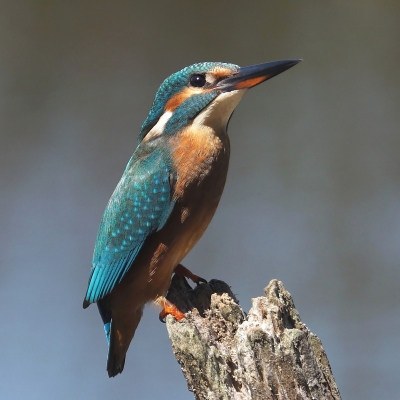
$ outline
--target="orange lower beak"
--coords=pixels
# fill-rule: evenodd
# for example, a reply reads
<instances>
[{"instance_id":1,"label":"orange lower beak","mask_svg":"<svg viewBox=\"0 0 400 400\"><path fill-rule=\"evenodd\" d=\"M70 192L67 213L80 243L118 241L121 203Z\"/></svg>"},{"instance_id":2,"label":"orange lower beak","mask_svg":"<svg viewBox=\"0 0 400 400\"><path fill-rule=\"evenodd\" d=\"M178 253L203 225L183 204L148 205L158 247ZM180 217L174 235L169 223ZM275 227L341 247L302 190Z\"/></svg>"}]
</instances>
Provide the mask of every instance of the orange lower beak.
<instances>
[{"instance_id":1,"label":"orange lower beak","mask_svg":"<svg viewBox=\"0 0 400 400\"><path fill-rule=\"evenodd\" d=\"M219 82L216 89L226 92L234 90L247 89L255 86L285 71L302 61L301 59L290 59L286 60L282 60L259 64L251 66L240 68L236 74L226 78Z\"/></svg>"}]
</instances>

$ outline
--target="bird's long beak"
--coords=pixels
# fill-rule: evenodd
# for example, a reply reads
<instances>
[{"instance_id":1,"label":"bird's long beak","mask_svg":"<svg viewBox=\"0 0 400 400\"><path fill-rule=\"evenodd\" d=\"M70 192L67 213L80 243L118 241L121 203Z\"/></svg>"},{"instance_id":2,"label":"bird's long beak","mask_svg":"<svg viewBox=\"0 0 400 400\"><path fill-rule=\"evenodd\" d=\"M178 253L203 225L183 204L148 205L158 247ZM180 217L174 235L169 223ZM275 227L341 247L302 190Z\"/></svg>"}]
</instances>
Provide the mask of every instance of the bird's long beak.
<instances>
[{"instance_id":1,"label":"bird's long beak","mask_svg":"<svg viewBox=\"0 0 400 400\"><path fill-rule=\"evenodd\" d=\"M287 60L282 60L270 62L239 68L238 73L222 80L217 85L216 89L226 92L242 89L247 89L255 86L285 71L302 61L301 59L289 59Z\"/></svg>"}]
</instances>

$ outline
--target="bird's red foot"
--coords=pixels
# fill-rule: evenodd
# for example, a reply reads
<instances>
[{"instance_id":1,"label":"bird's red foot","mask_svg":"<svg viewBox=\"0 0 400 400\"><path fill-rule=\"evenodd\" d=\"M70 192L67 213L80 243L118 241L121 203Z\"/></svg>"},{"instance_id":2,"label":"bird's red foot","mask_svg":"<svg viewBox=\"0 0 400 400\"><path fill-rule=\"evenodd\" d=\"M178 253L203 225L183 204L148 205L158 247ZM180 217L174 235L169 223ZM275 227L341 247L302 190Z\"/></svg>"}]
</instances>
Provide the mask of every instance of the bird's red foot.
<instances>
[{"instance_id":1,"label":"bird's red foot","mask_svg":"<svg viewBox=\"0 0 400 400\"><path fill-rule=\"evenodd\" d=\"M178 264L175 268L174 273L175 271L175 274L181 277L185 277L191 280L198 285L202 282L205 283L207 283L208 282L204 279L194 274L188 269L181 264Z\"/></svg>"},{"instance_id":2,"label":"bird's red foot","mask_svg":"<svg viewBox=\"0 0 400 400\"><path fill-rule=\"evenodd\" d=\"M168 314L173 316L176 320L180 321L185 318L185 316L175 305L170 302L164 297L160 296L154 301L158 304L163 308L159 315L159 318L161 322L165 323L165 319Z\"/></svg>"}]
</instances>

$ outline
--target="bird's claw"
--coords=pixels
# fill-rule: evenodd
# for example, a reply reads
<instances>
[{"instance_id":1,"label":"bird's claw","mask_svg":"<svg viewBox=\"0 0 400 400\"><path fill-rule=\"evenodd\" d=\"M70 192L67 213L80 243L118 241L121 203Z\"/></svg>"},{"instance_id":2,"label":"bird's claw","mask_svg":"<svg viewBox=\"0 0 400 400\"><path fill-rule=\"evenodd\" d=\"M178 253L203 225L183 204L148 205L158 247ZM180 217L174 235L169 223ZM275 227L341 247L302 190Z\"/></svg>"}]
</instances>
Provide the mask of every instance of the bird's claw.
<instances>
[{"instance_id":1,"label":"bird's claw","mask_svg":"<svg viewBox=\"0 0 400 400\"><path fill-rule=\"evenodd\" d=\"M155 300L156 303L161 305L162 306L162 310L159 314L159 320L163 323L167 322L166 321L166 316L169 314L173 316L177 321L180 321L185 318L185 314L180 311L175 305L170 302L164 297L160 297Z\"/></svg>"}]
</instances>

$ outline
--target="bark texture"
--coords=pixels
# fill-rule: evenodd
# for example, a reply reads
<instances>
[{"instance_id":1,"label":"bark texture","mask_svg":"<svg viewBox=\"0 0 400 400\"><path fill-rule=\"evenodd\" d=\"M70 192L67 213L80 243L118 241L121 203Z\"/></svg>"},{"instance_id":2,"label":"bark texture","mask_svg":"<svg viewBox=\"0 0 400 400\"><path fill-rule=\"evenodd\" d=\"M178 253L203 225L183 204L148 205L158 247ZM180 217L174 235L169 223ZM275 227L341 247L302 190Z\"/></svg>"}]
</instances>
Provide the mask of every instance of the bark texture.
<instances>
[{"instance_id":1,"label":"bark texture","mask_svg":"<svg viewBox=\"0 0 400 400\"><path fill-rule=\"evenodd\" d=\"M341 399L326 355L321 342L301 321L291 296L280 281L272 280L264 290L266 296L253 299L251 308L247 316L240 307L229 286L225 282L214 280L192 289L184 278L174 277L167 298L186 314L186 319L178 322L171 316L167 316L167 327L174 354L181 367L189 388L198 400L231 399L269 399L308 400Z\"/></svg>"}]
</instances>

